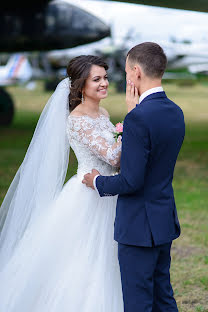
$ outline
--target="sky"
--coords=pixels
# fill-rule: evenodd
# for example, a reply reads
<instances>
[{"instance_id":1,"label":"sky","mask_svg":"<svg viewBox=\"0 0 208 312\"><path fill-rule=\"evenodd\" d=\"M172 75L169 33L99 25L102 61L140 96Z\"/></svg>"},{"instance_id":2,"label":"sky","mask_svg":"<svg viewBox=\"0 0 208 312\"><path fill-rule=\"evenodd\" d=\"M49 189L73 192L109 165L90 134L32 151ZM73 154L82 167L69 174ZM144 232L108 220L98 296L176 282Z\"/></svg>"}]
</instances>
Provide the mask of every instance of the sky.
<instances>
[{"instance_id":1,"label":"sky","mask_svg":"<svg viewBox=\"0 0 208 312\"><path fill-rule=\"evenodd\" d=\"M163 40L168 41L173 37L180 41L181 40L190 40L195 43L208 43L208 13L204 13L181 10L154 7L142 5L108 1L84 0L66 0L69 2L85 9L97 16L109 25L111 25L113 36L116 43L122 42L123 39L128 31L135 40L135 37L138 42L145 41L156 41L158 42Z\"/></svg>"}]
</instances>

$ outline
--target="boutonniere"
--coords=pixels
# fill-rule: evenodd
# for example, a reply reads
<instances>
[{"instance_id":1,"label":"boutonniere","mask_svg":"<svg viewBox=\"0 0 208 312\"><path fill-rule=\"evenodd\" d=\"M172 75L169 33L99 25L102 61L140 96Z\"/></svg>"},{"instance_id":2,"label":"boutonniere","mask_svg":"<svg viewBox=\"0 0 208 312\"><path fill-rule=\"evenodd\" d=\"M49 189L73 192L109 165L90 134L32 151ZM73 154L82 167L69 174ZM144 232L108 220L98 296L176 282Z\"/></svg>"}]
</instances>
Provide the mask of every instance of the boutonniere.
<instances>
[{"instance_id":1,"label":"boutonniere","mask_svg":"<svg viewBox=\"0 0 208 312\"><path fill-rule=\"evenodd\" d=\"M123 132L123 121L118 123L117 123L115 127L116 128L116 132L114 132L114 136L116 142L117 141L119 136L122 136Z\"/></svg>"}]
</instances>

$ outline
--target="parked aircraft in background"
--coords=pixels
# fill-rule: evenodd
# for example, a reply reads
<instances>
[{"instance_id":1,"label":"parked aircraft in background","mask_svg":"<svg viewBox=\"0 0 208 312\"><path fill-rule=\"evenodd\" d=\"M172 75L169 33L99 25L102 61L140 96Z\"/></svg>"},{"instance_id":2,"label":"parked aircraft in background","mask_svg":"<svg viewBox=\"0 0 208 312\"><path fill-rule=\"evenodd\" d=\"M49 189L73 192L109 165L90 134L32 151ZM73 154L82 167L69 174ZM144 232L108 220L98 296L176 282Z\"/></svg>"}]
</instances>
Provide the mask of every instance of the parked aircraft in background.
<instances>
[{"instance_id":1,"label":"parked aircraft in background","mask_svg":"<svg viewBox=\"0 0 208 312\"><path fill-rule=\"evenodd\" d=\"M6 125L10 123L12 119L14 114L14 110L13 99L3 87L18 84L22 84L28 82L33 76L33 69L26 56L22 53L17 53L11 55L8 61L5 66L0 66L0 93L1 97L0 114L0 124Z\"/></svg>"},{"instance_id":2,"label":"parked aircraft in background","mask_svg":"<svg viewBox=\"0 0 208 312\"><path fill-rule=\"evenodd\" d=\"M204 65L207 70L208 60L208 45L207 43L199 44L200 43L195 44L189 43L191 44L177 43L168 43L164 44L164 50L165 50L169 60L168 67L170 69L178 69L185 68L192 73L204 72L202 71Z\"/></svg>"},{"instance_id":3,"label":"parked aircraft in background","mask_svg":"<svg viewBox=\"0 0 208 312\"><path fill-rule=\"evenodd\" d=\"M17 53L12 55L11 55L6 65L4 66L0 66L0 86L4 86L11 85L18 83L23 83L31 79L33 75L33 70L31 65L28 60L28 58L23 54Z\"/></svg>"},{"instance_id":4,"label":"parked aircraft in background","mask_svg":"<svg viewBox=\"0 0 208 312\"><path fill-rule=\"evenodd\" d=\"M125 74L124 70L126 54L130 48L141 41L140 31L142 34L140 19L136 20L134 18L134 28L132 25L132 19L127 18L125 22L126 32L121 40L121 21L118 17L123 15L123 6L112 1L95 1L77 1L77 5L86 9L89 3L90 12L94 13L97 9L101 17L103 10L107 7L111 13L111 6L113 11L116 11L117 17L111 20L112 33L111 38L106 38L98 42L77 47L70 49L50 51L47 55L48 59L52 65L56 68L60 67L65 68L70 58L82 54L96 54L104 56L109 65L109 75L118 85L118 90L123 90L125 85ZM162 46L166 53L168 60L167 72L180 69L185 69L189 71L191 75L179 73L175 74L169 73L165 75L166 79L174 79L178 78L193 79L192 73L203 72L207 72L208 56L208 44L193 44L187 41L183 42L178 42L164 41L156 40ZM170 1L152 1L151 4L160 5L165 2L164 7L168 4L170 5ZM180 8L186 9L185 4L189 5L187 1L181 1ZM109 22L109 15L102 14L105 22ZM201 11L205 10L205 7L201 7L199 2L199 7ZM176 8L178 4L171 3L172 7ZM141 2L143 4L148 4L149 0ZM96 2L96 6L94 8L91 2ZM190 3L189 9L193 8L193 3ZM72 3L75 0L65 0ZM137 7L132 5L132 10ZM122 1L125 2L135 2L133 1ZM126 11L129 13L130 9ZM131 6L127 6L128 9Z\"/></svg>"},{"instance_id":5,"label":"parked aircraft in background","mask_svg":"<svg viewBox=\"0 0 208 312\"><path fill-rule=\"evenodd\" d=\"M141 42L141 38L139 37L139 33L135 33L139 28L139 21L135 28L132 28L131 21L128 22L128 27L121 41L121 39L119 31L114 31L110 37L102 40L101 41L80 46L70 49L60 50L56 50L48 52L47 55L48 60L54 68L61 68L64 70L69 60L74 57L81 54L96 54L104 57L109 65L109 69L108 72L109 78L116 82L118 92L119 91L125 91L125 60L128 50L133 46ZM208 56L208 44L194 44L190 42L164 41L160 41L156 41L163 47L168 59L167 71L171 71L181 69L187 69L191 74L177 73L166 73L164 77L167 79L191 79L195 78L192 74L199 72L207 72ZM111 24L113 30L119 29L119 18ZM102 8L104 6L103 1L100 0L98 8ZM119 14L119 4L118 6L118 16Z\"/></svg>"},{"instance_id":6,"label":"parked aircraft in background","mask_svg":"<svg viewBox=\"0 0 208 312\"><path fill-rule=\"evenodd\" d=\"M26 2L23 0L18 0L18 3L14 1L9 0L1 2L0 18L1 22L0 33L0 52L34 52L42 51L44 52L57 49L71 48L80 45L100 40L110 35L110 27L103 22L99 18L77 6L63 1L37 0L31 0ZM26 71L25 75L29 75L29 66L23 55L19 57L16 55L16 62L17 66L13 64L15 69L8 72L9 62L5 67L0 69L0 75L2 75L2 82L0 86L5 86L9 84L17 78L23 75L23 67ZM6 90L0 87L0 125L6 125L10 124L13 118L14 108L13 100Z\"/></svg>"},{"instance_id":7,"label":"parked aircraft in background","mask_svg":"<svg viewBox=\"0 0 208 312\"><path fill-rule=\"evenodd\" d=\"M110 66L111 73L120 85L119 79L123 79L123 67L129 40L124 41L123 45L116 45L112 42L102 47L97 46L93 53L92 45L92 43L110 35L110 27L96 17L82 9L78 4L85 1L73 1L73 4L58 0L53 1L47 0L33 0L26 2L23 0L18 0L18 7L16 2L10 0L2 2L0 15L1 21L1 26L0 33L1 37L0 46L0 52L41 51L47 52L55 49L56 57L52 52L47 55L52 65L62 70L70 58L66 48L72 48L69 55L87 54L88 52L97 54L106 57ZM131 0L133 1L117 0L123 2L134 3L188 10L193 10L203 12L208 12L207 0L190 1L184 0L177 1L163 0ZM180 67L190 63L189 69L196 72L199 68L199 65L206 67L206 61L203 55L204 64L200 56L195 55L190 55L187 49L187 53L180 53L173 44L171 49L164 46L169 62L168 66L176 66ZM7 97L9 102L13 106L11 99L5 90L0 89L0 124L9 124L12 120L12 116L7 108ZM192 64L194 56L195 60L200 57L200 62ZM79 45L83 52L79 53ZM85 45L89 43L89 50ZM63 52L59 49L65 49Z\"/></svg>"},{"instance_id":8,"label":"parked aircraft in background","mask_svg":"<svg viewBox=\"0 0 208 312\"><path fill-rule=\"evenodd\" d=\"M19 0L18 4L11 8L10 3L8 8L5 2L1 8L0 15L1 23L0 34L1 38L0 43L0 52L41 51L46 51L54 49L60 49L69 48L83 44L96 41L110 35L110 30L108 26L98 18L81 8L64 1L41 1L45 5L37 6L34 0L25 3L23 8L19 7Z\"/></svg>"}]
</instances>

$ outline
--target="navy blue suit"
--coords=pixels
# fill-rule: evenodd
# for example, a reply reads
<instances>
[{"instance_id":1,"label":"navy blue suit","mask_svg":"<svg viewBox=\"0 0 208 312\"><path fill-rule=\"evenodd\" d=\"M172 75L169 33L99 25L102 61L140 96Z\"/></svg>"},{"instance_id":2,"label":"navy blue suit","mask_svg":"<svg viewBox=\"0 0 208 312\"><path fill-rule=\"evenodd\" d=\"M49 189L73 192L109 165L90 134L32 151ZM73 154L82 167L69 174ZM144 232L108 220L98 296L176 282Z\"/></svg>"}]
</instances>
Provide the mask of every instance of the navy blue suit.
<instances>
[{"instance_id":1,"label":"navy blue suit","mask_svg":"<svg viewBox=\"0 0 208 312\"><path fill-rule=\"evenodd\" d=\"M158 92L147 96L143 101L127 114L124 120L124 130L122 140L121 169L120 174L113 176L99 176L96 180L96 186L101 196L106 196L119 194L117 203L114 227L114 238L118 243L118 254L120 266L124 300L125 312L178 311L173 295L169 278L170 256L170 249L172 241L180 235L180 228L175 203L172 182L175 164L185 136L185 128L183 112L176 104L167 98L165 92Z\"/></svg>"}]
</instances>

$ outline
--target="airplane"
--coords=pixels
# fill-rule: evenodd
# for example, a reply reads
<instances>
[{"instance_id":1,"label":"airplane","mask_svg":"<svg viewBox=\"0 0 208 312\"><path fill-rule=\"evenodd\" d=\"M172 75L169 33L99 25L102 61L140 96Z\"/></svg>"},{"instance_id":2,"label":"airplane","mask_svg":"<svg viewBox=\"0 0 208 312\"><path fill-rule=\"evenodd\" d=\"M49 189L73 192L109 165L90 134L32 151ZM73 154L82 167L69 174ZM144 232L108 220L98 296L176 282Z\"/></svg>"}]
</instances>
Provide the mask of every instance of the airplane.
<instances>
[{"instance_id":1,"label":"airplane","mask_svg":"<svg viewBox=\"0 0 208 312\"><path fill-rule=\"evenodd\" d=\"M13 100L6 90L1 87L12 85L18 84L22 84L30 80L33 76L33 69L26 56L22 53L16 53L11 55L6 65L0 67L0 84L1 90L0 88L1 95L0 118L0 124L6 125L10 124L13 118L14 114L14 109Z\"/></svg>"},{"instance_id":2,"label":"airplane","mask_svg":"<svg viewBox=\"0 0 208 312\"><path fill-rule=\"evenodd\" d=\"M110 27L97 17L83 9L74 5L58 0L33 0L26 2L23 0L18 0L18 3L9 0L1 2L0 17L1 22L0 33L0 52L6 52L11 53L18 52L41 51L45 52L56 49L71 48L83 44L98 41L110 35ZM14 104L12 98L4 88L3 90L3 83L0 88L0 125L8 125L12 122L13 116L12 111L14 111ZM1 73L4 75L5 68ZM6 87L6 79L4 85Z\"/></svg>"},{"instance_id":3,"label":"airplane","mask_svg":"<svg viewBox=\"0 0 208 312\"><path fill-rule=\"evenodd\" d=\"M20 53L16 53L11 55L6 65L4 66L0 66L0 86L6 86L16 84L17 82L22 83L26 82L26 81L30 80L33 75L33 70L31 65L28 60L28 59L24 54Z\"/></svg>"},{"instance_id":4,"label":"airplane","mask_svg":"<svg viewBox=\"0 0 208 312\"><path fill-rule=\"evenodd\" d=\"M103 22L95 16L77 6L71 4L64 1L49 1L43 0L44 5L40 6L33 6L33 0L25 4L22 9L18 0L18 6L11 8L10 3L8 8L4 2L0 12L1 25L0 32L1 37L0 44L0 51L3 52L38 51L46 51L54 49L60 49L69 48L83 44L96 41L110 35L110 28Z\"/></svg>"},{"instance_id":5,"label":"airplane","mask_svg":"<svg viewBox=\"0 0 208 312\"><path fill-rule=\"evenodd\" d=\"M45 43L42 39L43 46L37 38L44 33L46 41L55 43L55 47L50 46L50 50L66 48L62 41L59 46L60 41L56 38L53 38L57 35L55 30L54 37L50 29L56 29L55 25L57 25L57 29L63 29L61 25L61 18L62 14L59 12L68 11L63 9L52 9L47 11L46 7L51 4L50 0L39 0L35 1L33 0L25 4L23 0L18 0L18 9L15 2L4 2L1 6L0 16L3 17L2 12L9 12L10 16L7 17L7 28L5 22L3 29L6 35L8 29L10 31L10 35L14 36L23 30L24 30L24 36L19 36L19 48L26 50L34 49L33 42L38 46L37 50L46 49ZM129 1L121 0L121 2L133 3L156 6L188 10L204 12L208 12L207 0L190 1L184 0L177 1L163 0L147 0L143 1L135 0ZM9 45L8 41L8 37L7 35L3 41ZM67 13L63 12L64 20L67 20ZM73 2L75 5L82 2L79 0ZM38 35L34 30L38 24ZM84 31L80 30L80 34L85 35ZM13 19L11 13L18 17ZM65 40L65 36L58 36L61 38ZM21 18L24 22L20 24ZM82 19L78 19L80 23ZM27 40L30 36L31 40ZM59 6L58 5L57 1L54 2ZM1 111L1 105L0 107L0 113ZM48 31L44 32L48 29ZM107 1L111 0L104 0Z\"/></svg>"},{"instance_id":6,"label":"airplane","mask_svg":"<svg viewBox=\"0 0 208 312\"><path fill-rule=\"evenodd\" d=\"M59 50L54 50L47 53L47 58L52 65L57 68L65 68L69 59L81 54L96 54L104 57L110 66L108 72L110 78L118 84L118 91L124 89L125 85L125 75L124 71L126 54L131 47L141 41L138 30L140 27L140 20L132 29L131 20L125 23L126 31L121 39L121 27L119 18L114 18L111 25L113 30L111 37L106 38L98 42L82 45L71 49ZM163 47L168 59L168 63L167 70L186 68L192 73L194 69L196 70L201 68L195 66L193 70L192 64L193 65L208 63L208 45L204 43L199 45L200 44L185 43L164 41L156 40ZM114 5L112 1L112 7L109 1L97 1L92 1L76 1L79 6L83 8L91 8L90 12L95 13L96 11L103 12L106 8L116 10L118 17L120 13L123 17L124 6L120 10L120 4ZM172 75L168 74L165 79L176 79L176 74ZM187 77L193 78L193 75L187 75L177 74L178 78ZM109 22L109 14L103 17L105 22ZM128 5L126 11L130 12L130 7ZM107 7L104 2L109 2ZM72 0L64 0L73 3ZM96 6L91 5L96 2ZM134 10L135 4L131 9Z\"/></svg>"},{"instance_id":7,"label":"airplane","mask_svg":"<svg viewBox=\"0 0 208 312\"><path fill-rule=\"evenodd\" d=\"M168 60L168 69L178 69L187 68L189 72L194 73L203 72L202 68L204 65L206 69L203 71L205 72L207 71L208 61L208 44L206 43L189 44L175 43L169 43L164 44L164 49L166 53ZM199 71L196 70L199 69Z\"/></svg>"}]
</instances>

